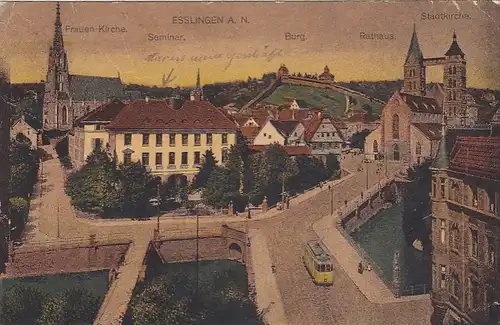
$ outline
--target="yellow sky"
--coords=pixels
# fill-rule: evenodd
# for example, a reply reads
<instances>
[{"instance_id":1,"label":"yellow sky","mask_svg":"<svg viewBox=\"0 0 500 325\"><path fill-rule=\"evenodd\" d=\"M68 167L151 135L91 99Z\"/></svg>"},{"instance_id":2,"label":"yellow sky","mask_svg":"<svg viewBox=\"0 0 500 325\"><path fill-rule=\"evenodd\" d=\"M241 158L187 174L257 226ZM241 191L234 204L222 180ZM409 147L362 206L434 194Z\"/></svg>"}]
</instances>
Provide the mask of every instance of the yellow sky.
<instances>
[{"instance_id":1,"label":"yellow sky","mask_svg":"<svg viewBox=\"0 0 500 325\"><path fill-rule=\"evenodd\" d=\"M281 63L285 63L292 72L321 72L326 63L339 80L390 80L402 78L402 67L408 47L414 22L416 25L420 44L425 57L442 57L450 45L453 29L457 33L458 41L468 60L468 85L472 87L486 87L500 89L500 46L498 40L500 7L490 3L461 3L419 2L390 3L359 2L355 3L79 3L61 3L61 13L65 43L69 58L70 72L74 74L116 76L119 70L123 82L160 86L162 76L173 69L174 80L169 86L194 84L197 67L201 70L202 83L259 77L266 72L276 71ZM0 21L0 53L10 66L11 81L16 82L34 82L45 78L49 48L54 32L55 3L8 3L3 6ZM176 16L222 17L222 24L173 24ZM422 14L462 14L459 19L422 20ZM182 40L148 41L148 34L165 35L177 35ZM146 57L155 53L163 57L176 57L180 61L147 62ZM362 39L359 33L393 35L391 40ZM428 73L428 81L440 81L443 77L441 68L431 68ZM99 25L124 28L127 32L99 32ZM304 34L307 40L285 40L285 33ZM74 28L94 28L94 32L76 33ZM231 16L236 23L228 23ZM240 21L243 16L248 22Z\"/></svg>"}]
</instances>

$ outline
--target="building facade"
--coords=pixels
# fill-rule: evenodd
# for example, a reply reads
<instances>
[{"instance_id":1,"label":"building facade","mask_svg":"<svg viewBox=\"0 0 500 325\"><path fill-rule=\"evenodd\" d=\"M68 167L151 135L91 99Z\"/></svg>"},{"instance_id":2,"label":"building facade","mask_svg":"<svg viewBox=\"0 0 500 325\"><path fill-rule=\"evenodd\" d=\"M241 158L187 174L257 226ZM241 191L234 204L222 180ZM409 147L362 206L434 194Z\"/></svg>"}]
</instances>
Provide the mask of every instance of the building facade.
<instances>
[{"instance_id":1,"label":"building facade","mask_svg":"<svg viewBox=\"0 0 500 325\"><path fill-rule=\"evenodd\" d=\"M431 168L432 174L431 196L432 204L432 290L431 297L434 310L431 323L435 325L482 325L498 323L498 303L500 299L500 262L500 138L489 136L457 137L453 144L448 143L450 138L445 136L441 141L438 154Z\"/></svg>"},{"instance_id":2,"label":"building facade","mask_svg":"<svg viewBox=\"0 0 500 325\"><path fill-rule=\"evenodd\" d=\"M60 6L57 2L55 25L55 29L53 41L49 51L48 65L45 83L45 90L43 108L43 130L60 130L64 131L72 128L74 120L114 98L124 98L124 90L119 76L117 77L104 77L77 75L73 75L69 73L69 64L67 53L64 47L61 18L60 15Z\"/></svg>"},{"instance_id":3,"label":"building facade","mask_svg":"<svg viewBox=\"0 0 500 325\"><path fill-rule=\"evenodd\" d=\"M74 126L68 136L69 154L72 164L75 169L80 169L84 164L88 155L93 151L95 147L100 147L107 150L109 142L109 133L105 128L118 114L125 106L125 104L119 100L116 99L105 104L86 114L75 121Z\"/></svg>"},{"instance_id":4,"label":"building facade","mask_svg":"<svg viewBox=\"0 0 500 325\"><path fill-rule=\"evenodd\" d=\"M39 131L34 128L25 120L24 116L21 116L18 120L14 122L10 129L10 134L11 138L15 138L18 134L22 134L23 135L30 140L32 148L35 149L38 147L39 137Z\"/></svg>"},{"instance_id":5,"label":"building facade","mask_svg":"<svg viewBox=\"0 0 500 325\"><path fill-rule=\"evenodd\" d=\"M207 101L192 100L181 103L174 100L170 103L166 101L154 100L141 100L126 103L123 108L110 123L104 127L109 137L109 150L115 154L118 163L126 163L134 161L139 161L148 168L151 172L165 180L172 175L182 174L189 180L199 171L198 167L202 164L203 156L207 150L211 150L219 163L225 163L230 147L236 143L237 125L220 110ZM107 142L103 140L103 144Z\"/></svg>"}]
</instances>

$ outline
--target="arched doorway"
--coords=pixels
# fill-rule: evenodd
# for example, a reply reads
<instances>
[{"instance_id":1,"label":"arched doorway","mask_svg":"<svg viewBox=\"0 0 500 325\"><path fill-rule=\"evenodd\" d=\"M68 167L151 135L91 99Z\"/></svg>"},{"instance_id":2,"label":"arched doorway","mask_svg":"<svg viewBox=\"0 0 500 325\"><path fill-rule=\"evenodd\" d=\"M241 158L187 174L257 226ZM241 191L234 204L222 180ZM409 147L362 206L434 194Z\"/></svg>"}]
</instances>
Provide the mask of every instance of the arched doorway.
<instances>
[{"instance_id":1,"label":"arched doorway","mask_svg":"<svg viewBox=\"0 0 500 325\"><path fill-rule=\"evenodd\" d=\"M396 144L394 144L393 147L393 160L398 161L400 160L400 155L399 146Z\"/></svg>"},{"instance_id":2,"label":"arched doorway","mask_svg":"<svg viewBox=\"0 0 500 325\"><path fill-rule=\"evenodd\" d=\"M229 257L230 259L234 259L241 260L243 255L242 250L240 245L236 243L232 243L229 247Z\"/></svg>"}]
</instances>

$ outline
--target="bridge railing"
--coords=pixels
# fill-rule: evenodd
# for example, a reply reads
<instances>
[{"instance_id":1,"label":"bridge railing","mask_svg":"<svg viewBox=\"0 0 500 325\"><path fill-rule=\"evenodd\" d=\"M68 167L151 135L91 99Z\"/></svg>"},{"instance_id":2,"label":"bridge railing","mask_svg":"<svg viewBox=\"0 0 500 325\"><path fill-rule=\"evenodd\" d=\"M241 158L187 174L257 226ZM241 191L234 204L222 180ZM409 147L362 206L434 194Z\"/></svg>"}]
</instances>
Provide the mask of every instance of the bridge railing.
<instances>
[{"instance_id":1,"label":"bridge railing","mask_svg":"<svg viewBox=\"0 0 500 325\"><path fill-rule=\"evenodd\" d=\"M431 286L427 284L418 284L416 285L410 285L405 287L401 292L402 296L409 296L418 295L429 294L431 291Z\"/></svg>"}]
</instances>

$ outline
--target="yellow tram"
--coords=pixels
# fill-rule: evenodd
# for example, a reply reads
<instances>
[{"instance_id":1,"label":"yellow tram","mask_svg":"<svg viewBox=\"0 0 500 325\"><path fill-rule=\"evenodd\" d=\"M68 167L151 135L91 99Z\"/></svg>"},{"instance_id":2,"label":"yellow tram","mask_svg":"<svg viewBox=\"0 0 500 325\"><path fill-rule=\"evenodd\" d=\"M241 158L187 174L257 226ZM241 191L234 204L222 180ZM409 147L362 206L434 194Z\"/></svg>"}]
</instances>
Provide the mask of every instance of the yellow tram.
<instances>
[{"instance_id":1,"label":"yellow tram","mask_svg":"<svg viewBox=\"0 0 500 325\"><path fill-rule=\"evenodd\" d=\"M316 240L311 240L306 243L303 248L303 252L302 259L306 268L311 276L314 282L318 285L333 285L333 268L331 258L326 249L320 241Z\"/></svg>"}]
</instances>

